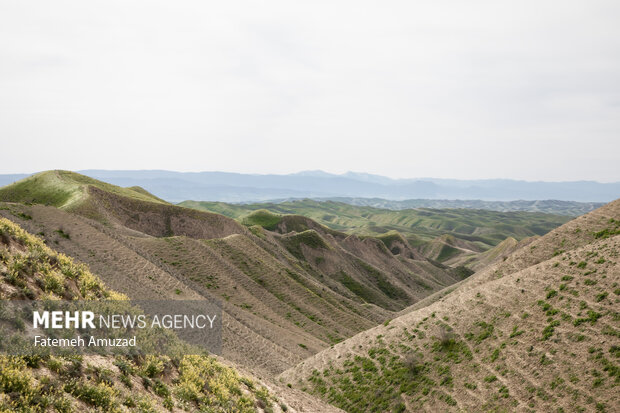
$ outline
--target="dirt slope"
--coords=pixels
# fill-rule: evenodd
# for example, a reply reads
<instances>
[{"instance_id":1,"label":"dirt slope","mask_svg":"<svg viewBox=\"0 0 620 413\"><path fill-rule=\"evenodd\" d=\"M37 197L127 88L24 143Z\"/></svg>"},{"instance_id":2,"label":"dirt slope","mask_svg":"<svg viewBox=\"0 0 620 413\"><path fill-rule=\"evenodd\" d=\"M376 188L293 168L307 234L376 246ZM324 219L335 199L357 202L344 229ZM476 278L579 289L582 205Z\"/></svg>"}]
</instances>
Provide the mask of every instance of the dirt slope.
<instances>
[{"instance_id":1,"label":"dirt slope","mask_svg":"<svg viewBox=\"0 0 620 413\"><path fill-rule=\"evenodd\" d=\"M453 267L460 266L464 266L475 272L483 269L497 262L497 261L505 259L513 253L534 241L538 237L531 237L518 241L511 237L509 237L496 246L486 251L480 253L474 252L460 254L443 262L443 264Z\"/></svg>"},{"instance_id":2,"label":"dirt slope","mask_svg":"<svg viewBox=\"0 0 620 413\"><path fill-rule=\"evenodd\" d=\"M90 355L61 357L44 356L0 356L0 412L29 411L60 411L65 412L88 411L122 412L137 411L159 412L208 411L267 412L300 411L338 411L326 404L269 380L261 382L245 372L240 373L226 361L203 355L185 356L172 360L166 356L152 355L131 357ZM106 286L83 265L47 247L40 238L32 236L10 221L0 217L0 298L4 300L78 299L98 300L102 299L125 300L126 298ZM7 336L7 322L2 322L3 337ZM167 337L167 342L175 341L173 337Z\"/></svg>"},{"instance_id":3,"label":"dirt slope","mask_svg":"<svg viewBox=\"0 0 620 413\"><path fill-rule=\"evenodd\" d=\"M568 223L515 252L506 259L464 281L453 292L437 297L425 308L416 308L384 325L368 330L314 356L282 374L280 379L351 412L387 411L615 411L620 402L618 387L620 383L620 200L614 202Z\"/></svg>"},{"instance_id":4,"label":"dirt slope","mask_svg":"<svg viewBox=\"0 0 620 413\"><path fill-rule=\"evenodd\" d=\"M221 215L193 210L144 199L144 191L115 187L74 174L53 171L34 181L19 182L0 191L4 199L39 202L44 198L49 205L14 203L0 203L0 214L41 235L49 245L88 264L112 288L134 298L217 298L224 302L224 357L260 376L274 376L315 353L384 321L418 300L459 280L454 274L414 255L408 246L402 243L398 251L390 251L382 240L352 236L328 229L312 220L302 217L287 217L268 230L258 225L247 227ZM77 201L65 202L68 190L78 192ZM129 197L127 191L139 194Z\"/></svg>"}]
</instances>

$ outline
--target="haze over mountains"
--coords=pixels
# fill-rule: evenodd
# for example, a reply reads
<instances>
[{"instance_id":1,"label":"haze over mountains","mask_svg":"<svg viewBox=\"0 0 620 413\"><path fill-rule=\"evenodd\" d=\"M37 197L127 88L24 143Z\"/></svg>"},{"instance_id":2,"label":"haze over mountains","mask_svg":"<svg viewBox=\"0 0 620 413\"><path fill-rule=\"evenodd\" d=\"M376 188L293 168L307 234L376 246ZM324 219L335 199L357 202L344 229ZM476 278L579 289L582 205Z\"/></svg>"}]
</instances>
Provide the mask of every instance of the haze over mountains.
<instances>
[{"instance_id":1,"label":"haze over mountains","mask_svg":"<svg viewBox=\"0 0 620 413\"><path fill-rule=\"evenodd\" d=\"M449 199L497 201L528 200L552 200L590 202L608 202L620 196L620 182L604 183L589 181L563 182L530 182L504 179L468 180L424 178L414 179L393 179L377 175L350 172L340 175L317 171L308 171L285 175L265 175L219 172L178 172L159 170L116 171L112 170L84 170L79 173L123 187L140 186L157 196L170 202L190 200L234 202L249 202L291 198L331 198L335 197L378 198L393 200L424 199ZM0 175L0 187L28 176L24 174Z\"/></svg>"}]
</instances>

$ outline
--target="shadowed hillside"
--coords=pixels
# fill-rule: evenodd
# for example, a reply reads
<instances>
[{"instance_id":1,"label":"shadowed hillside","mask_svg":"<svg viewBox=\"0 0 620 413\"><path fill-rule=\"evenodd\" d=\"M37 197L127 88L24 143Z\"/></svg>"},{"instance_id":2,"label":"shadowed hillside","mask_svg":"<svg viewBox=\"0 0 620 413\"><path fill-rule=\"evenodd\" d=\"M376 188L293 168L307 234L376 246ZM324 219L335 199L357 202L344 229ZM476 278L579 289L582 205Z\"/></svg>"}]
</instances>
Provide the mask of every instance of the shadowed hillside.
<instances>
[{"instance_id":1,"label":"shadowed hillside","mask_svg":"<svg viewBox=\"0 0 620 413\"><path fill-rule=\"evenodd\" d=\"M282 374L281 380L351 412L390 411L615 411L620 402L617 389L620 384L620 263L620 199L565 224L462 282L455 290L429 298L421 309L418 305L394 320L364 332L314 356Z\"/></svg>"}]
</instances>

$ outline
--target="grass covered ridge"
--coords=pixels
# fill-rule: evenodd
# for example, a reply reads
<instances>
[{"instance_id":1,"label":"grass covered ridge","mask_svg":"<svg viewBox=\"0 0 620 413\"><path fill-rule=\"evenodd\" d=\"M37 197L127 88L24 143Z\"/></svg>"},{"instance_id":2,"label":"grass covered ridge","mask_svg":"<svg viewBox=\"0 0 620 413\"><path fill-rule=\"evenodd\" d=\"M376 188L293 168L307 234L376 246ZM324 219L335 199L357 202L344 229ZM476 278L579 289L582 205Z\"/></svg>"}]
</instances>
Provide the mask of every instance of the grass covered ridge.
<instances>
[{"instance_id":1,"label":"grass covered ridge","mask_svg":"<svg viewBox=\"0 0 620 413\"><path fill-rule=\"evenodd\" d=\"M87 177L83 175L68 171L54 170L39 173L9 185L0 189L0 201L40 204L69 209L76 207L88 197L88 187L92 186L111 193L134 199L145 201L165 204L166 202L156 197L139 187L129 188L123 188Z\"/></svg>"}]
</instances>

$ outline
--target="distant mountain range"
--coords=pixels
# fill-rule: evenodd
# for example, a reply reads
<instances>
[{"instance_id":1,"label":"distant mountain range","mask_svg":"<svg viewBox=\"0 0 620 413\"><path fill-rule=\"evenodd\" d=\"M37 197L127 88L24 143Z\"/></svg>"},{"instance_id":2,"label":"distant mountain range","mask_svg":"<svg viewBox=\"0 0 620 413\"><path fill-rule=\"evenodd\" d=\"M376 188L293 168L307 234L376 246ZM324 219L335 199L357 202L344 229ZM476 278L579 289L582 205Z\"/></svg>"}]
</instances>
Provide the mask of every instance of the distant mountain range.
<instances>
[{"instance_id":1,"label":"distant mountain range","mask_svg":"<svg viewBox=\"0 0 620 413\"><path fill-rule=\"evenodd\" d=\"M292 198L329 198L340 197L363 198L380 198L399 201L414 199L440 199L498 201L527 200L552 200L591 202L608 202L620 197L620 182L610 183L601 183L590 181L560 182L535 182L501 179L479 180L462 180L429 178L409 179L393 179L377 175L350 172L340 175L332 174L321 171L308 171L285 175L264 175L218 172L197 172L187 173L158 170L123 171L119 170L84 170L79 173L124 187L140 186L157 196L170 202L189 200L235 202L251 202ZM28 176L26 174L0 175L0 187Z\"/></svg>"}]
</instances>

